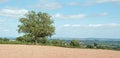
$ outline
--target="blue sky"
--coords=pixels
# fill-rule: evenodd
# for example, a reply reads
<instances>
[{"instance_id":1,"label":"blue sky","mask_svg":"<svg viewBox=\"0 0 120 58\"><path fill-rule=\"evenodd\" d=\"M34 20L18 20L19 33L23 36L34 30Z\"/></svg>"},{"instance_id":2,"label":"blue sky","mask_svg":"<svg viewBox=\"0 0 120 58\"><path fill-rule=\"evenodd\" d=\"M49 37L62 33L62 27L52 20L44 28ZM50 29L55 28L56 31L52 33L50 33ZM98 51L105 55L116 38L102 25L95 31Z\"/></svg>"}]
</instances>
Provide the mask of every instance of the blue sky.
<instances>
[{"instance_id":1,"label":"blue sky","mask_svg":"<svg viewBox=\"0 0 120 58\"><path fill-rule=\"evenodd\" d=\"M39 11L49 13L47 14L51 15L53 20L56 27L56 34L52 37L64 37L81 38L120 38L120 0L63 0L65 1L61 0L0 0L0 37L15 37L20 36L17 31L17 25L19 25L19 18L23 16L23 15L29 11L33 10L37 12Z\"/></svg>"}]
</instances>

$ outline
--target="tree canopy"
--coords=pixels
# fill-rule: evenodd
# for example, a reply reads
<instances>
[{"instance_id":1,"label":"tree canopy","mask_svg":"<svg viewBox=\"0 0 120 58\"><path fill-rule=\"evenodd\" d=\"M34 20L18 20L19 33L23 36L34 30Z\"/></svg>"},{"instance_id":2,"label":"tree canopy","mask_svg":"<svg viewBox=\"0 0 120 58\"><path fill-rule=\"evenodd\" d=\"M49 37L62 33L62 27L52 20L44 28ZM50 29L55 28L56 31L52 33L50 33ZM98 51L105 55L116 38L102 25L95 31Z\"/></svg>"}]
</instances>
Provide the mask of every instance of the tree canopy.
<instances>
[{"instance_id":1,"label":"tree canopy","mask_svg":"<svg viewBox=\"0 0 120 58\"><path fill-rule=\"evenodd\" d=\"M55 28L53 24L54 23L52 19L51 20L51 16L46 13L40 12L36 13L35 11L31 11L27 13L26 13L24 17L20 18L21 25L18 25L18 29L19 27L18 31L19 33L23 33L29 35L33 37L35 41L35 44L37 44L37 40L40 38L45 37L50 37L54 34Z\"/></svg>"}]
</instances>

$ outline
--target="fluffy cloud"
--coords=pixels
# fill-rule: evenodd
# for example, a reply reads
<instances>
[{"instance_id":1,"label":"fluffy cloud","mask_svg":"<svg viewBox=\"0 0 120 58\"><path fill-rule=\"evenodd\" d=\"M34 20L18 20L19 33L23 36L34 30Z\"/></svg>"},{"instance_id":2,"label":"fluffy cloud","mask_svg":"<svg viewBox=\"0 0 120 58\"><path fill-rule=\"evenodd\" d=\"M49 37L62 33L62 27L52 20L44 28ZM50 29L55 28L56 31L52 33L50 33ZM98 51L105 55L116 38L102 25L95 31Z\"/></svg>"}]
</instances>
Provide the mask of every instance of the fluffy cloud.
<instances>
[{"instance_id":1,"label":"fluffy cloud","mask_svg":"<svg viewBox=\"0 0 120 58\"><path fill-rule=\"evenodd\" d=\"M107 3L111 2L116 3L120 3L120 0L89 0L89 1L81 3L79 2L71 2L66 5L71 6L89 6L95 4L97 4Z\"/></svg>"},{"instance_id":2,"label":"fluffy cloud","mask_svg":"<svg viewBox=\"0 0 120 58\"><path fill-rule=\"evenodd\" d=\"M58 13L54 15L53 14L53 18L58 19L81 19L86 17L86 15L84 14L75 14L67 15L63 15Z\"/></svg>"},{"instance_id":3,"label":"fluffy cloud","mask_svg":"<svg viewBox=\"0 0 120 58\"><path fill-rule=\"evenodd\" d=\"M62 6L60 3L56 2L52 2L40 1L40 3L34 5L30 5L30 7L35 8L39 8L45 10L53 10L61 8Z\"/></svg>"},{"instance_id":4,"label":"fluffy cloud","mask_svg":"<svg viewBox=\"0 0 120 58\"><path fill-rule=\"evenodd\" d=\"M77 37L80 38L120 38L119 34L120 32L120 24L115 23L112 23L108 24L88 24L84 25L78 24L65 24L63 27L63 25L56 29L56 35L63 37L61 36L65 37L67 36L70 37L74 38L72 37L77 38Z\"/></svg>"},{"instance_id":5,"label":"fluffy cloud","mask_svg":"<svg viewBox=\"0 0 120 58\"><path fill-rule=\"evenodd\" d=\"M9 0L0 0L0 3L4 3L8 1Z\"/></svg>"},{"instance_id":6,"label":"fluffy cloud","mask_svg":"<svg viewBox=\"0 0 120 58\"><path fill-rule=\"evenodd\" d=\"M77 2L72 2L67 4L69 6L77 6L81 4Z\"/></svg>"},{"instance_id":7,"label":"fluffy cloud","mask_svg":"<svg viewBox=\"0 0 120 58\"><path fill-rule=\"evenodd\" d=\"M112 24L90 24L86 25L74 24L66 24L62 26L65 27L83 27L81 28L85 27L92 28L105 27L120 27L120 24L114 23L110 23Z\"/></svg>"},{"instance_id":8,"label":"fluffy cloud","mask_svg":"<svg viewBox=\"0 0 120 58\"><path fill-rule=\"evenodd\" d=\"M13 17L17 17L24 16L22 15L28 12L28 10L22 9L14 9L6 8L4 9L0 9L0 16L2 16Z\"/></svg>"},{"instance_id":9,"label":"fluffy cloud","mask_svg":"<svg viewBox=\"0 0 120 58\"><path fill-rule=\"evenodd\" d=\"M106 12L102 12L104 13L97 13L99 14L95 13L91 14L92 15L79 14L73 14L65 15L58 13L51 16L55 19L82 19L88 17L98 17L107 16L109 14Z\"/></svg>"},{"instance_id":10,"label":"fluffy cloud","mask_svg":"<svg viewBox=\"0 0 120 58\"><path fill-rule=\"evenodd\" d=\"M109 2L120 2L120 0L97 0L94 2L98 3L102 3Z\"/></svg>"},{"instance_id":11,"label":"fluffy cloud","mask_svg":"<svg viewBox=\"0 0 120 58\"><path fill-rule=\"evenodd\" d=\"M94 14L92 14L92 18L93 17L105 16L110 15L106 12L102 12L104 13Z\"/></svg>"},{"instance_id":12,"label":"fluffy cloud","mask_svg":"<svg viewBox=\"0 0 120 58\"><path fill-rule=\"evenodd\" d=\"M76 24L72 24L74 25L68 24L62 25L65 27L80 27L82 25Z\"/></svg>"},{"instance_id":13,"label":"fluffy cloud","mask_svg":"<svg viewBox=\"0 0 120 58\"><path fill-rule=\"evenodd\" d=\"M87 6L95 4L99 4L103 3L114 2L114 3L118 2L116 3L120 2L120 0L90 0L92 1L81 4L83 6Z\"/></svg>"},{"instance_id":14,"label":"fluffy cloud","mask_svg":"<svg viewBox=\"0 0 120 58\"><path fill-rule=\"evenodd\" d=\"M56 3L52 2L54 3L49 3L44 6L46 10L47 8L48 10L51 9L52 10L57 9L63 7L58 3Z\"/></svg>"}]
</instances>

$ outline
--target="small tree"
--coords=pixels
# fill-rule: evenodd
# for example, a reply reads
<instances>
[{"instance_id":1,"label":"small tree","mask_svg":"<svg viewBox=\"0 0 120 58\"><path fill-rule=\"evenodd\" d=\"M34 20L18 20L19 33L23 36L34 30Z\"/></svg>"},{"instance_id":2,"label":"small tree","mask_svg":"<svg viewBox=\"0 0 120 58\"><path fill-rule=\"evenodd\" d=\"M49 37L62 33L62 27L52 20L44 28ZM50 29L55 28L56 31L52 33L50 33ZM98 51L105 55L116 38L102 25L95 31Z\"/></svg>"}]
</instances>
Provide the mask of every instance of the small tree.
<instances>
[{"instance_id":1,"label":"small tree","mask_svg":"<svg viewBox=\"0 0 120 58\"><path fill-rule=\"evenodd\" d=\"M53 39L51 43L55 45L62 45L62 40L58 39L54 39L54 41Z\"/></svg>"},{"instance_id":2,"label":"small tree","mask_svg":"<svg viewBox=\"0 0 120 58\"><path fill-rule=\"evenodd\" d=\"M76 40L71 40L70 45L76 47L80 47L80 42Z\"/></svg>"},{"instance_id":3,"label":"small tree","mask_svg":"<svg viewBox=\"0 0 120 58\"><path fill-rule=\"evenodd\" d=\"M51 16L50 16L46 13L38 12L37 14L35 11L32 11L28 12L26 15L25 13L25 17L20 18L21 25L18 25L19 29L18 31L19 33L23 33L28 34L33 37L35 41L35 45L36 45L38 40L40 39L38 38L47 37L51 37L54 33L55 27L53 25L53 20L51 20Z\"/></svg>"},{"instance_id":4,"label":"small tree","mask_svg":"<svg viewBox=\"0 0 120 58\"><path fill-rule=\"evenodd\" d=\"M94 48L97 48L98 44L97 43L93 43Z\"/></svg>"},{"instance_id":5,"label":"small tree","mask_svg":"<svg viewBox=\"0 0 120 58\"><path fill-rule=\"evenodd\" d=\"M49 40L45 37L41 39L39 39L39 42L42 44L49 44L50 43Z\"/></svg>"},{"instance_id":6,"label":"small tree","mask_svg":"<svg viewBox=\"0 0 120 58\"><path fill-rule=\"evenodd\" d=\"M94 46L92 45L88 44L87 43L86 48L94 48Z\"/></svg>"}]
</instances>

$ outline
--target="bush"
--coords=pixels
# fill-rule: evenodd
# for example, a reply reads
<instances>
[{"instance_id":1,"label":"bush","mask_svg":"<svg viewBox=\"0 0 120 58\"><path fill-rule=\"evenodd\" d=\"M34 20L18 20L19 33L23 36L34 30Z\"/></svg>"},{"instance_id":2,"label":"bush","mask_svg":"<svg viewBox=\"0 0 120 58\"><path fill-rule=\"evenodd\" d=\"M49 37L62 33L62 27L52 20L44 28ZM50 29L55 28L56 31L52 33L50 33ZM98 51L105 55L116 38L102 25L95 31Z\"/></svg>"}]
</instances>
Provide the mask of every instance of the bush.
<instances>
[{"instance_id":1,"label":"bush","mask_svg":"<svg viewBox=\"0 0 120 58\"><path fill-rule=\"evenodd\" d=\"M112 49L112 47L104 45L100 45L96 47L99 49Z\"/></svg>"},{"instance_id":2,"label":"bush","mask_svg":"<svg viewBox=\"0 0 120 58\"><path fill-rule=\"evenodd\" d=\"M19 37L17 37L16 40L19 41L24 41L23 37L21 36Z\"/></svg>"},{"instance_id":3,"label":"bush","mask_svg":"<svg viewBox=\"0 0 120 58\"><path fill-rule=\"evenodd\" d=\"M62 40L58 39L53 39L51 43L54 45L61 45L62 47L63 42L62 44Z\"/></svg>"},{"instance_id":4,"label":"bush","mask_svg":"<svg viewBox=\"0 0 120 58\"><path fill-rule=\"evenodd\" d=\"M0 38L1 41L9 41L9 39L5 38Z\"/></svg>"},{"instance_id":5,"label":"bush","mask_svg":"<svg viewBox=\"0 0 120 58\"><path fill-rule=\"evenodd\" d=\"M46 38L41 38L41 40L40 38L38 42L42 44L49 44L50 43L48 39Z\"/></svg>"},{"instance_id":6,"label":"bush","mask_svg":"<svg viewBox=\"0 0 120 58\"><path fill-rule=\"evenodd\" d=\"M70 45L74 47L80 47L80 42L77 40L71 40Z\"/></svg>"},{"instance_id":7,"label":"bush","mask_svg":"<svg viewBox=\"0 0 120 58\"><path fill-rule=\"evenodd\" d=\"M98 44L97 43L93 43L93 48L97 48L98 46Z\"/></svg>"},{"instance_id":8,"label":"bush","mask_svg":"<svg viewBox=\"0 0 120 58\"><path fill-rule=\"evenodd\" d=\"M92 45L86 45L86 48L94 48L94 46Z\"/></svg>"},{"instance_id":9,"label":"bush","mask_svg":"<svg viewBox=\"0 0 120 58\"><path fill-rule=\"evenodd\" d=\"M23 36L17 37L16 39L17 41L26 42L32 42L30 43L34 42L34 39L31 37L27 35L25 35Z\"/></svg>"},{"instance_id":10,"label":"bush","mask_svg":"<svg viewBox=\"0 0 120 58\"><path fill-rule=\"evenodd\" d=\"M4 37L3 41L9 41L9 39L5 38Z\"/></svg>"}]
</instances>

